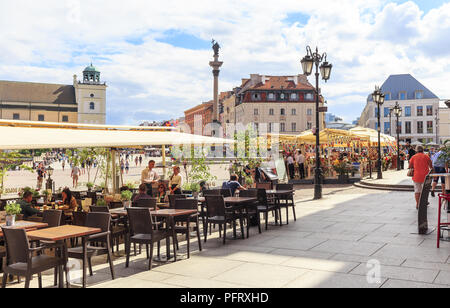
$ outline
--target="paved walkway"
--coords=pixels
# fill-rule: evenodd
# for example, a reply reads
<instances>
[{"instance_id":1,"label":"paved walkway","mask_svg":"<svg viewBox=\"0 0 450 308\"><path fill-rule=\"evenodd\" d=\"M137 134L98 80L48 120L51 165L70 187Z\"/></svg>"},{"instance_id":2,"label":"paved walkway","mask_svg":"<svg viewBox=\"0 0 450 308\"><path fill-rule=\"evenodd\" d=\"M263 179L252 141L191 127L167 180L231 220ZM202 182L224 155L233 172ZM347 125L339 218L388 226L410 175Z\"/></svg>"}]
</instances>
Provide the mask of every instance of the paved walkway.
<instances>
[{"instance_id":1,"label":"paved walkway","mask_svg":"<svg viewBox=\"0 0 450 308\"><path fill-rule=\"evenodd\" d=\"M303 187L297 191L297 223L291 219L288 226L273 227L259 235L254 227L248 240L230 240L224 247L216 232L204 246L204 250L199 252L196 240L191 243L193 252L190 259L175 263L161 264L155 263L153 271L148 271L144 254L132 258L131 267L126 270L124 257L116 258L115 265L117 280L111 280L105 258L99 257L95 259L94 276L88 279L88 287L143 287L147 288L194 287L217 287L221 288L240 287L366 287L370 288L407 287L450 287L450 243L443 242L440 250L436 248L435 233L425 236L414 234L417 230L417 215L412 193L365 190L349 186L337 186L324 189L324 200L312 201L313 187ZM430 225L436 224L437 200L433 198L429 211ZM366 279L371 268L380 274L379 279ZM53 277L50 273L44 277L44 285L51 286ZM182 245L180 254L184 253L186 247ZM31 284L37 286L36 278ZM24 285L11 285L18 288Z\"/></svg>"},{"instance_id":2,"label":"paved walkway","mask_svg":"<svg viewBox=\"0 0 450 308\"><path fill-rule=\"evenodd\" d=\"M407 169L399 171L395 170L391 170L383 172L383 179L379 180L377 179L377 175L375 172L372 179L368 178L366 178L362 181L364 182L372 184L391 185L413 185L412 178L407 176L408 169L407 171Z\"/></svg>"}]
</instances>

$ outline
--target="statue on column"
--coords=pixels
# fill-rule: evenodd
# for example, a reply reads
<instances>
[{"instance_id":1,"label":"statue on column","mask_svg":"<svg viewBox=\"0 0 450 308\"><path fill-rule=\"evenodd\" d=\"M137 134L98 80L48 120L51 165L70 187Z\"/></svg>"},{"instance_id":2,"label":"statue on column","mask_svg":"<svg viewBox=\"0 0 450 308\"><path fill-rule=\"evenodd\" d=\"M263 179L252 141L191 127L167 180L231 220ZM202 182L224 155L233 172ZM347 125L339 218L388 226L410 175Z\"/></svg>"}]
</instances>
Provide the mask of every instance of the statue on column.
<instances>
[{"instance_id":1,"label":"statue on column","mask_svg":"<svg viewBox=\"0 0 450 308\"><path fill-rule=\"evenodd\" d=\"M214 54L215 56L219 56L219 51L221 47L220 46L217 41L216 42L213 38L212 42L212 46L213 44L212 49L214 50Z\"/></svg>"}]
</instances>

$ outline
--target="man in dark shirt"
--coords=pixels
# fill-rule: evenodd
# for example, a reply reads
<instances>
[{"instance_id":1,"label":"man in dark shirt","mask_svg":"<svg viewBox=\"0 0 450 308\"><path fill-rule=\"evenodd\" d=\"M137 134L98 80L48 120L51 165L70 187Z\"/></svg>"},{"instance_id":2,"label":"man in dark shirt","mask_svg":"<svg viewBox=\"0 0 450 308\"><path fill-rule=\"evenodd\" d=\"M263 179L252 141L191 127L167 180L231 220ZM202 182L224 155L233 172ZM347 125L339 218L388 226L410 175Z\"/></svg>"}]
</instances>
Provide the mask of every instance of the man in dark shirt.
<instances>
[{"instance_id":1,"label":"man in dark shirt","mask_svg":"<svg viewBox=\"0 0 450 308\"><path fill-rule=\"evenodd\" d=\"M226 182L224 182L222 188L225 189L230 189L231 191L232 196L234 196L236 192L236 190L247 190L238 182L238 178L237 175L233 175L230 177L230 181Z\"/></svg>"},{"instance_id":2,"label":"man in dark shirt","mask_svg":"<svg viewBox=\"0 0 450 308\"><path fill-rule=\"evenodd\" d=\"M147 188L146 184L141 184L139 187L139 194L135 196L133 202L137 202L139 200L153 199L152 198L151 196L147 194Z\"/></svg>"},{"instance_id":3,"label":"man in dark shirt","mask_svg":"<svg viewBox=\"0 0 450 308\"><path fill-rule=\"evenodd\" d=\"M413 147L411 147L410 143L407 143L408 153L408 163L415 154L416 156L416 152Z\"/></svg>"},{"instance_id":4,"label":"man in dark shirt","mask_svg":"<svg viewBox=\"0 0 450 308\"><path fill-rule=\"evenodd\" d=\"M37 215L37 214L41 212L39 210L32 207L31 202L33 198L32 196L32 192L30 191L26 191L23 195L23 200L19 201L18 203L21 207L22 211L21 214L23 214L25 219L29 218L29 217Z\"/></svg>"}]
</instances>

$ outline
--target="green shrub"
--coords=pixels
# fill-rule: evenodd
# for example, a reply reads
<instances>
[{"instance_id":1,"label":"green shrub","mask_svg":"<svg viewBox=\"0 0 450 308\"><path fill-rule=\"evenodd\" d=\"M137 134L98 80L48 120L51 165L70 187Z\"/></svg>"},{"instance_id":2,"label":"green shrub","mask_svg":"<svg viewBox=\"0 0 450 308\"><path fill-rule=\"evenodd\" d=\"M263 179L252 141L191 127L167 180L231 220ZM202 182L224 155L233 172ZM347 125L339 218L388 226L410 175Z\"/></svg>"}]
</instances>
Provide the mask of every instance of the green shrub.
<instances>
[{"instance_id":1,"label":"green shrub","mask_svg":"<svg viewBox=\"0 0 450 308\"><path fill-rule=\"evenodd\" d=\"M121 193L121 197L123 201L131 201L133 194L131 191L126 190Z\"/></svg>"},{"instance_id":2,"label":"green shrub","mask_svg":"<svg viewBox=\"0 0 450 308\"><path fill-rule=\"evenodd\" d=\"M21 214L22 210L20 205L16 203L6 204L5 210L7 215L17 215Z\"/></svg>"}]
</instances>

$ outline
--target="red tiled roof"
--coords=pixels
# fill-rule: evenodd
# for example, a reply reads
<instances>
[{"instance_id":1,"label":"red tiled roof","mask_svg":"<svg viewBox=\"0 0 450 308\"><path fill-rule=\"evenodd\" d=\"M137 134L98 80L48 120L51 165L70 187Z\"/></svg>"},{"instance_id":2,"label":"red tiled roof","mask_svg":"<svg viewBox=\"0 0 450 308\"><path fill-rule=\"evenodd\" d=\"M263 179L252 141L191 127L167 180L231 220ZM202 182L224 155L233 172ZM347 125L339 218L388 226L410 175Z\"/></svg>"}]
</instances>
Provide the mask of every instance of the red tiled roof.
<instances>
[{"instance_id":1,"label":"red tiled roof","mask_svg":"<svg viewBox=\"0 0 450 308\"><path fill-rule=\"evenodd\" d=\"M299 81L296 86L295 81L287 80L293 77L285 76L265 76L268 80L264 83L259 83L249 89L256 90L280 90L284 89L293 90L314 90L314 87L307 81L306 77L299 76Z\"/></svg>"}]
</instances>

